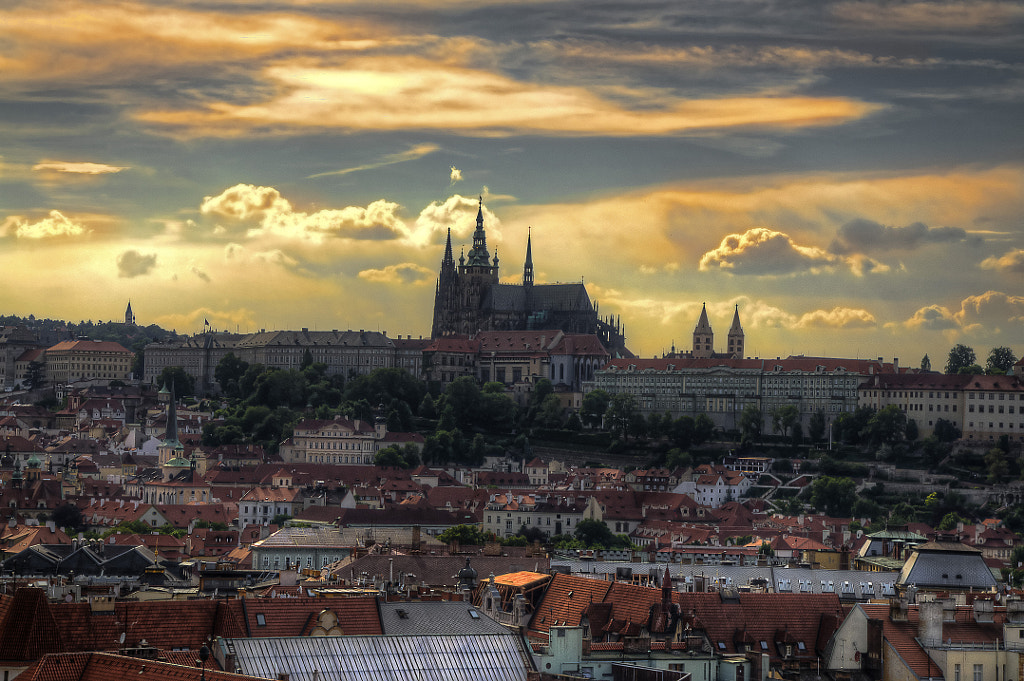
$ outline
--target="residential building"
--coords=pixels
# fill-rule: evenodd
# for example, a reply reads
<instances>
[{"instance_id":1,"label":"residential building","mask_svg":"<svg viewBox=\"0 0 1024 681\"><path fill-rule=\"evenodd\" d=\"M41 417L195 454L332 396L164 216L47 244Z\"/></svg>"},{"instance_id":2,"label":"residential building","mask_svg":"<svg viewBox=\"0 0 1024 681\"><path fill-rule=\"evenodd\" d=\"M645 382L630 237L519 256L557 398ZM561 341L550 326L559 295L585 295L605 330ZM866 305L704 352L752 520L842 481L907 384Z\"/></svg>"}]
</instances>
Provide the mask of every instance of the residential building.
<instances>
[{"instance_id":1,"label":"residential building","mask_svg":"<svg viewBox=\"0 0 1024 681\"><path fill-rule=\"evenodd\" d=\"M265 485L256 487L246 492L238 501L239 513L238 521L241 528L250 525L270 525L276 516L282 516L295 517L303 508L303 494L301 489L288 486L282 487Z\"/></svg>"},{"instance_id":2,"label":"residential building","mask_svg":"<svg viewBox=\"0 0 1024 681\"><path fill-rule=\"evenodd\" d=\"M19 373L16 366L16 361L30 350L41 349L39 334L22 326L6 326L0 328L0 390L12 389L21 382L23 371Z\"/></svg>"},{"instance_id":3,"label":"residential building","mask_svg":"<svg viewBox=\"0 0 1024 681\"><path fill-rule=\"evenodd\" d=\"M294 427L292 437L281 444L280 457L287 463L311 463L353 465L371 465L378 451L387 447L413 445L421 451L425 442L423 437L416 433L389 432L385 422L379 418L374 424L358 419L351 420L339 416L329 420L303 420Z\"/></svg>"},{"instance_id":4,"label":"residential building","mask_svg":"<svg viewBox=\"0 0 1024 681\"><path fill-rule=\"evenodd\" d=\"M1005 435L1011 443L1024 443L1024 379L1008 375L952 375L928 373L912 374L894 374L885 373L873 375L859 387L859 404L877 409L895 405L917 424L920 438L933 434L938 419L944 419L956 426L966 444L992 445Z\"/></svg>"},{"instance_id":5,"label":"residential building","mask_svg":"<svg viewBox=\"0 0 1024 681\"><path fill-rule=\"evenodd\" d=\"M516 535L522 526L528 529L538 528L549 536L572 533L582 520L596 520L603 523L603 514L600 503L592 496L552 493L539 493L528 495L507 492L492 494L484 509L482 528L483 532L492 532L500 538Z\"/></svg>"}]
</instances>

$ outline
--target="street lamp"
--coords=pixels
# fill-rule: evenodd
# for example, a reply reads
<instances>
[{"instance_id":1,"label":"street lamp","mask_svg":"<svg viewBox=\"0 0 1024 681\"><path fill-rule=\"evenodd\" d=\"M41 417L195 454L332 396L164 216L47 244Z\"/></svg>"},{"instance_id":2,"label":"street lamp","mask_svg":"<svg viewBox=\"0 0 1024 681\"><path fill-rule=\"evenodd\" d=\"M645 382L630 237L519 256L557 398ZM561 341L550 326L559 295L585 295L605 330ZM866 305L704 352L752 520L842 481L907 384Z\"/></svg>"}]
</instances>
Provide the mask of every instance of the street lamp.
<instances>
[{"instance_id":1,"label":"street lamp","mask_svg":"<svg viewBox=\"0 0 1024 681\"><path fill-rule=\"evenodd\" d=\"M211 652L209 648L204 644L199 651L199 655L201 663L201 681L205 681L205 663L210 656Z\"/></svg>"}]
</instances>

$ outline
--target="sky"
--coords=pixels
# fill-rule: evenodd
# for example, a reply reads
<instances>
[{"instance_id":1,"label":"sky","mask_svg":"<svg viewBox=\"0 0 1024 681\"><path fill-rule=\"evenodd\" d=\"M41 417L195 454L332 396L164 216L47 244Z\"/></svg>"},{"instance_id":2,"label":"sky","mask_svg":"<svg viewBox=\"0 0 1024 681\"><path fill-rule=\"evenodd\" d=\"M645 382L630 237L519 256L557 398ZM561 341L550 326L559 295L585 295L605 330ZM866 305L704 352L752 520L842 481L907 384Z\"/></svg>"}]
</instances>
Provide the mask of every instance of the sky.
<instances>
[{"instance_id":1,"label":"sky","mask_svg":"<svg viewBox=\"0 0 1024 681\"><path fill-rule=\"evenodd\" d=\"M719 351L738 304L749 356L897 357L915 367L927 353L936 369L956 342L974 347L982 364L995 345L1024 352L1024 4L1015 1L727 0L554 1L408 0L404 2L7 0L0 10L0 313L81 321L119 320L129 300L139 322L187 333L271 329L368 329L416 337L429 335L435 284L448 228L456 251L469 246L481 196L490 253L498 252L502 281L520 282L529 233L537 283L584 281L601 314L620 317L631 351L646 358L688 346L705 302Z\"/></svg>"}]
</instances>

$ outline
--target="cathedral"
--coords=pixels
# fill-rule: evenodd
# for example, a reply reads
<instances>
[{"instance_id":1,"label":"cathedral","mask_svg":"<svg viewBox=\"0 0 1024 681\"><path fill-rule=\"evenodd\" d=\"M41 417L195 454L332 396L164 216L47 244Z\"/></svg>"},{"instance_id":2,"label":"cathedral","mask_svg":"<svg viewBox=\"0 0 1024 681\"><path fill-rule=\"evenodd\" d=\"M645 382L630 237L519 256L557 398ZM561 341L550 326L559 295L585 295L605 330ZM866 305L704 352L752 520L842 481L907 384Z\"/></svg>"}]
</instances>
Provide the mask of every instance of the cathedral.
<instances>
[{"instance_id":1,"label":"cathedral","mask_svg":"<svg viewBox=\"0 0 1024 681\"><path fill-rule=\"evenodd\" d=\"M612 357L632 357L625 345L624 330L619 320L611 317L605 319L599 318L596 304L592 303L583 283L535 284L532 257L532 236L528 240L521 284L499 284L499 261L496 251L492 260L487 248L481 197L472 244L469 254L461 254L457 265L454 258L449 230L436 288L431 338L460 335L471 336L482 331L517 330L560 330L568 334L596 334Z\"/></svg>"}]
</instances>

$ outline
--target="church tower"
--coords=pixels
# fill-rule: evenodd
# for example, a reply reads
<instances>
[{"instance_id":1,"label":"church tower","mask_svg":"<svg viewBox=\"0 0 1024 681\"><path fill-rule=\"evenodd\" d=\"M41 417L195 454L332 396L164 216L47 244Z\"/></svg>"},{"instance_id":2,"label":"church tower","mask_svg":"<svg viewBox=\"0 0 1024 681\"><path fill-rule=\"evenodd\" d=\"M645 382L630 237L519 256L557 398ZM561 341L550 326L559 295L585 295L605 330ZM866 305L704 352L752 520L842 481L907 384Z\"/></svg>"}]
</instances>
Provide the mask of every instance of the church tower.
<instances>
[{"instance_id":1,"label":"church tower","mask_svg":"<svg viewBox=\"0 0 1024 681\"><path fill-rule=\"evenodd\" d=\"M130 300L127 305L127 308L125 313L124 322L125 325L134 326L135 324L135 317L133 313Z\"/></svg>"},{"instance_id":2,"label":"church tower","mask_svg":"<svg viewBox=\"0 0 1024 681\"><path fill-rule=\"evenodd\" d=\"M698 322L693 334L693 343L692 356L696 358L709 358L713 356L713 331L708 319L705 302L702 307L702 311Z\"/></svg>"},{"instance_id":3,"label":"church tower","mask_svg":"<svg viewBox=\"0 0 1024 681\"><path fill-rule=\"evenodd\" d=\"M734 317L731 328L728 333L728 354L730 358L739 359L743 359L744 355L744 333L740 321L737 303L734 313Z\"/></svg>"},{"instance_id":4,"label":"church tower","mask_svg":"<svg viewBox=\"0 0 1024 681\"><path fill-rule=\"evenodd\" d=\"M436 287L431 337L436 338L457 333L457 318L459 307L459 297L458 274L454 260L451 239L451 231L449 227L447 237L446 246Z\"/></svg>"},{"instance_id":5,"label":"church tower","mask_svg":"<svg viewBox=\"0 0 1024 681\"><path fill-rule=\"evenodd\" d=\"M486 234L483 223L481 195L476 222L476 228L473 235L473 244L465 261L461 256L458 270L461 316L456 333L472 335L483 328L483 309L485 296L490 290L492 285L497 284L499 275L498 258L496 253L492 263L487 249Z\"/></svg>"}]
</instances>

